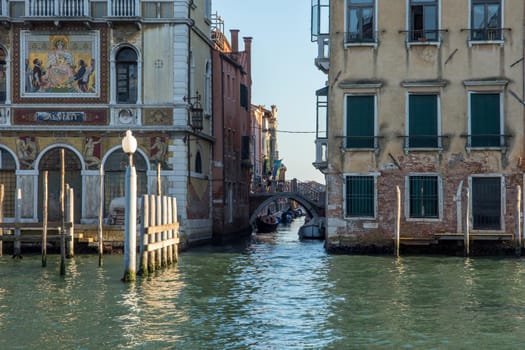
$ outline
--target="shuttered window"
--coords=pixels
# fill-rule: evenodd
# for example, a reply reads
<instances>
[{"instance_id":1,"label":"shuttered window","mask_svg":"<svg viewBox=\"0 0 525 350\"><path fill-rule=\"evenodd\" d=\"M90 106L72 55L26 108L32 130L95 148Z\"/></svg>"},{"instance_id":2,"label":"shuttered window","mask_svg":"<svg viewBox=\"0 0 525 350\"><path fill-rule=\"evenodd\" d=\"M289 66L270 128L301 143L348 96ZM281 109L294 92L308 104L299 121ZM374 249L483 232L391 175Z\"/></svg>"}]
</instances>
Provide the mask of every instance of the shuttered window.
<instances>
[{"instance_id":1,"label":"shuttered window","mask_svg":"<svg viewBox=\"0 0 525 350\"><path fill-rule=\"evenodd\" d=\"M411 148L434 148L438 147L438 95L409 95L409 139L408 146Z\"/></svg>"},{"instance_id":2,"label":"shuttered window","mask_svg":"<svg viewBox=\"0 0 525 350\"><path fill-rule=\"evenodd\" d=\"M375 96L347 96L347 106L346 147L349 148L375 148L375 129L374 125L375 113Z\"/></svg>"},{"instance_id":3,"label":"shuttered window","mask_svg":"<svg viewBox=\"0 0 525 350\"><path fill-rule=\"evenodd\" d=\"M353 217L375 217L374 202L374 176L346 176L346 216Z\"/></svg>"},{"instance_id":4,"label":"shuttered window","mask_svg":"<svg viewBox=\"0 0 525 350\"><path fill-rule=\"evenodd\" d=\"M409 212L411 218L438 218L439 214L438 176L411 176L409 179L409 188L410 192L409 197Z\"/></svg>"},{"instance_id":5,"label":"shuttered window","mask_svg":"<svg viewBox=\"0 0 525 350\"><path fill-rule=\"evenodd\" d=\"M470 96L470 105L471 109L470 122L471 129L470 146L473 147L497 147L501 146L500 113L500 94L471 93Z\"/></svg>"}]
</instances>

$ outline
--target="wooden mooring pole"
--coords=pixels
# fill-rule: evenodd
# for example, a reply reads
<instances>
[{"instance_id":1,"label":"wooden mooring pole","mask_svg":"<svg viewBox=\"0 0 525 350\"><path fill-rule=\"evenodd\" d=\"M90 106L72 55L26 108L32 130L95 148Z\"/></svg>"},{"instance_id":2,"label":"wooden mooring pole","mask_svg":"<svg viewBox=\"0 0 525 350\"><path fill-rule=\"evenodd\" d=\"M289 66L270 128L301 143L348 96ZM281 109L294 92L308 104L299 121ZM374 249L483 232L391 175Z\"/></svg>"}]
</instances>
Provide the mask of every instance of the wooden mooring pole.
<instances>
[{"instance_id":1,"label":"wooden mooring pole","mask_svg":"<svg viewBox=\"0 0 525 350\"><path fill-rule=\"evenodd\" d=\"M66 247L67 248L66 253L67 258L74 258L74 224L73 226L74 220L74 189L68 186L67 185L66 204L66 220L67 226L66 230L67 234Z\"/></svg>"},{"instance_id":2,"label":"wooden mooring pole","mask_svg":"<svg viewBox=\"0 0 525 350\"><path fill-rule=\"evenodd\" d=\"M396 205L396 217L395 238L395 256L399 258L400 252L400 227L401 205L401 197L400 190L399 186L396 186L396 194L397 198Z\"/></svg>"},{"instance_id":3,"label":"wooden mooring pole","mask_svg":"<svg viewBox=\"0 0 525 350\"><path fill-rule=\"evenodd\" d=\"M99 257L98 262L99 267L103 267L103 233L102 229L103 221L103 178L104 173L102 163L99 170L99 201L98 224L98 253Z\"/></svg>"},{"instance_id":4,"label":"wooden mooring pole","mask_svg":"<svg viewBox=\"0 0 525 350\"><path fill-rule=\"evenodd\" d=\"M65 151L63 147L60 154L61 160L61 169L60 184L61 182L60 191L60 210L61 226L59 230L60 238L60 248L61 256L60 271L60 275L65 275L65 260L66 256L65 237L65 205L64 201L65 183Z\"/></svg>"},{"instance_id":5,"label":"wooden mooring pole","mask_svg":"<svg viewBox=\"0 0 525 350\"><path fill-rule=\"evenodd\" d=\"M13 244L13 258L21 258L21 242L20 240L21 236L21 232L20 228L16 228L15 231L15 240ZM20 224L21 218L21 213L22 195L21 188L17 188L16 203L16 211L15 215L16 217L15 221Z\"/></svg>"},{"instance_id":6,"label":"wooden mooring pole","mask_svg":"<svg viewBox=\"0 0 525 350\"><path fill-rule=\"evenodd\" d=\"M43 188L43 220L42 243L42 267L47 267L47 240L48 218L48 171L44 171Z\"/></svg>"},{"instance_id":7,"label":"wooden mooring pole","mask_svg":"<svg viewBox=\"0 0 525 350\"><path fill-rule=\"evenodd\" d=\"M162 192L161 185L161 165L159 161L157 164L157 195L160 196L161 196Z\"/></svg>"},{"instance_id":8,"label":"wooden mooring pole","mask_svg":"<svg viewBox=\"0 0 525 350\"><path fill-rule=\"evenodd\" d=\"M464 251L465 257L468 257L470 253L470 206L471 208L470 199L470 190L468 187L466 190L466 213L465 218L466 224L465 222L464 243Z\"/></svg>"},{"instance_id":9,"label":"wooden mooring pole","mask_svg":"<svg viewBox=\"0 0 525 350\"><path fill-rule=\"evenodd\" d=\"M517 188L516 209L516 215L515 213L516 221L516 231L515 235L516 241L516 254L517 256L521 256L522 251L521 222L521 186L518 185Z\"/></svg>"},{"instance_id":10,"label":"wooden mooring pole","mask_svg":"<svg viewBox=\"0 0 525 350\"><path fill-rule=\"evenodd\" d=\"M4 199L5 194L4 189L4 184L0 184L0 223L3 223L3 217ZM3 254L3 241L4 240L0 239L0 256L4 255ZM3 236L3 228L0 227L0 236Z\"/></svg>"}]
</instances>

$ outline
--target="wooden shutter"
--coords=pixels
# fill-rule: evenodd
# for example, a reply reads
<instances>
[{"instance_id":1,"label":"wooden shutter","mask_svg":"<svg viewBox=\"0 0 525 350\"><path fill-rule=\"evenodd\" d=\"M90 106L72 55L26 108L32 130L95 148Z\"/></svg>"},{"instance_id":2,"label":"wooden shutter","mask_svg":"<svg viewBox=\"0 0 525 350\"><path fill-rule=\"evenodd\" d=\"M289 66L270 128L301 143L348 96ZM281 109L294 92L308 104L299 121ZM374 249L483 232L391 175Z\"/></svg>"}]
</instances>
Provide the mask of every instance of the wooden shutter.
<instances>
[{"instance_id":1,"label":"wooden shutter","mask_svg":"<svg viewBox=\"0 0 525 350\"><path fill-rule=\"evenodd\" d=\"M437 95L409 95L409 148L434 148L438 147L437 130L438 132L437 113Z\"/></svg>"},{"instance_id":2,"label":"wooden shutter","mask_svg":"<svg viewBox=\"0 0 525 350\"><path fill-rule=\"evenodd\" d=\"M501 146L500 139L500 94L471 94L471 115L470 119L471 127L471 147L497 147Z\"/></svg>"},{"instance_id":3,"label":"wooden shutter","mask_svg":"<svg viewBox=\"0 0 525 350\"><path fill-rule=\"evenodd\" d=\"M374 139L375 134L374 129L374 96L347 96L347 137L346 148L374 148L375 144Z\"/></svg>"}]
</instances>

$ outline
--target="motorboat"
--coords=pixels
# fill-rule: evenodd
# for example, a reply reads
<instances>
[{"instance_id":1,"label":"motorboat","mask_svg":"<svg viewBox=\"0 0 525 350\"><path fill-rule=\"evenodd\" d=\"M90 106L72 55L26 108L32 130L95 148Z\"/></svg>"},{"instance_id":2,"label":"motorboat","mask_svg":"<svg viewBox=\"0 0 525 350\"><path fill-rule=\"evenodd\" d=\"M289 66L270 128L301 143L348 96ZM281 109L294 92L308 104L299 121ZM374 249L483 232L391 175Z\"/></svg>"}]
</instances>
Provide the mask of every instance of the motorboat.
<instances>
[{"instance_id":1,"label":"motorboat","mask_svg":"<svg viewBox=\"0 0 525 350\"><path fill-rule=\"evenodd\" d=\"M307 221L305 219L305 223L299 228L298 233L300 240L307 239L324 239L325 237L324 227L322 219L317 218L315 219L311 219Z\"/></svg>"}]
</instances>

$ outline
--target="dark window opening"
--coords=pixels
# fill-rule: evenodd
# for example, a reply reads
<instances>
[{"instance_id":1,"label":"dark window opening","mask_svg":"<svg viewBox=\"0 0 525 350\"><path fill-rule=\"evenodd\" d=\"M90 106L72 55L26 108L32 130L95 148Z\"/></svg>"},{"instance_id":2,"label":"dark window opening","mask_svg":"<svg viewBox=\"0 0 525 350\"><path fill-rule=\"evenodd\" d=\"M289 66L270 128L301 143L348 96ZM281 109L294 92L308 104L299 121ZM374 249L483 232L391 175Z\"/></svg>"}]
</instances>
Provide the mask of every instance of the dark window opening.
<instances>
[{"instance_id":1,"label":"dark window opening","mask_svg":"<svg viewBox=\"0 0 525 350\"><path fill-rule=\"evenodd\" d=\"M117 84L116 88L117 94L117 103L136 103L138 91L138 81L137 58L135 51L130 48L123 48L118 53L116 59L116 66Z\"/></svg>"},{"instance_id":2,"label":"dark window opening","mask_svg":"<svg viewBox=\"0 0 525 350\"><path fill-rule=\"evenodd\" d=\"M497 177L476 177L472 179L472 206L473 228L479 230L501 230L501 178Z\"/></svg>"}]
</instances>

